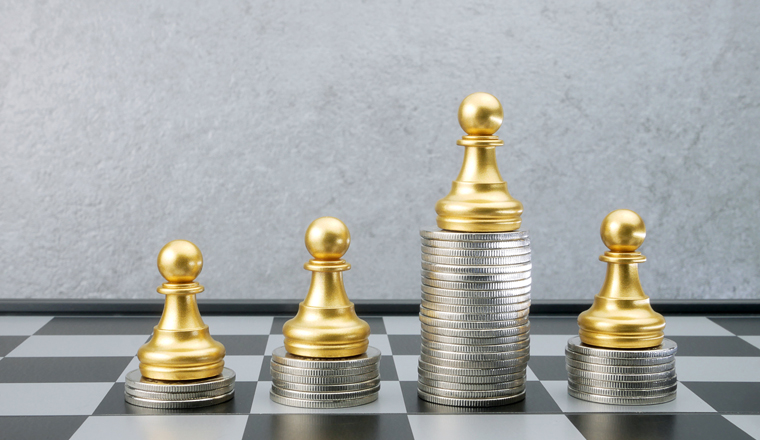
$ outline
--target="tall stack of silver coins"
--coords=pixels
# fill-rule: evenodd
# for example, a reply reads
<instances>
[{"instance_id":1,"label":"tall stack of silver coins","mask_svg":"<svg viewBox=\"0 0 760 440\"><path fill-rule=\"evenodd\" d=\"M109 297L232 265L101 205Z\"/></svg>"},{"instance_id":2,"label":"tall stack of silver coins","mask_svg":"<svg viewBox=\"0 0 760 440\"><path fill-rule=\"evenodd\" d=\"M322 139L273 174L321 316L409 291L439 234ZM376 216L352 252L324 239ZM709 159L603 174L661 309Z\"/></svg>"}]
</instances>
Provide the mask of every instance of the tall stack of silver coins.
<instances>
[{"instance_id":1,"label":"tall stack of silver coins","mask_svg":"<svg viewBox=\"0 0 760 440\"><path fill-rule=\"evenodd\" d=\"M323 359L301 357L288 353L283 346L273 351L270 367L272 382L270 397L273 401L285 405L306 408L344 408L366 404L377 400L380 387L379 362L381 355L379 350L370 346L365 354L349 358Z\"/></svg>"},{"instance_id":2,"label":"tall stack of silver coins","mask_svg":"<svg viewBox=\"0 0 760 440\"><path fill-rule=\"evenodd\" d=\"M676 398L677 380L675 366L676 342L664 338L660 346L647 349L614 349L593 347L582 343L579 336L569 339L565 350L566 358L566 368L568 372L568 394L579 399L593 402L618 405L645 405L669 402Z\"/></svg>"},{"instance_id":3,"label":"tall stack of silver coins","mask_svg":"<svg viewBox=\"0 0 760 440\"><path fill-rule=\"evenodd\" d=\"M228 368L224 368L221 375L202 380L188 381L159 381L142 377L139 370L130 371L125 377L125 400L132 405L157 409L183 409L204 407L224 402L232 399L234 395L235 375L234 371Z\"/></svg>"},{"instance_id":4,"label":"tall stack of silver coins","mask_svg":"<svg viewBox=\"0 0 760 440\"><path fill-rule=\"evenodd\" d=\"M531 280L531 255L528 231L489 233L472 233L445 231L432 227L420 230L422 241L422 286L420 315L422 343L418 371L418 394L421 399L438 404L467 407L481 407L502 405L519 401L525 398L526 369L529 357L529 315Z\"/></svg>"}]
</instances>

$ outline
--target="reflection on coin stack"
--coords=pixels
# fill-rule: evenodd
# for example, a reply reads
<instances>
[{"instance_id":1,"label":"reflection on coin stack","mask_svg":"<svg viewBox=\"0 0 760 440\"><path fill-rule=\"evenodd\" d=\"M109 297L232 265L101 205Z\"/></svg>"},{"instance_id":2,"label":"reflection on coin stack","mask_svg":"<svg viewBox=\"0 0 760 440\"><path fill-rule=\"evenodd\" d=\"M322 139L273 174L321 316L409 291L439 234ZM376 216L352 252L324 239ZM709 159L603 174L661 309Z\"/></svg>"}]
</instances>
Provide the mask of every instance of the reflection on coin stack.
<instances>
[{"instance_id":1,"label":"reflection on coin stack","mask_svg":"<svg viewBox=\"0 0 760 440\"><path fill-rule=\"evenodd\" d=\"M463 164L449 194L436 204L437 228L425 228L420 231L422 239L421 352L418 368L418 394L421 399L434 403L462 407L481 407L502 405L522 400L525 396L525 376L529 353L529 315L531 279L531 263L529 233L520 229L523 205L510 195L496 164L495 147L504 144L494 133L500 128L504 111L496 98L486 93L475 93L465 98L459 108L459 123L466 133L457 143L465 148Z\"/></svg>"},{"instance_id":2,"label":"reflection on coin stack","mask_svg":"<svg viewBox=\"0 0 760 440\"><path fill-rule=\"evenodd\" d=\"M568 393L573 397L592 402L621 405L644 405L664 403L676 399L677 379L675 365L676 343L664 338L665 319L653 310L639 280L638 264L647 260L642 254L636 251L644 241L646 232L643 220L635 212L628 210L615 210L604 219L600 230L603 242L610 250L599 258L608 264L606 279L591 308L579 315L579 336L569 339L566 349L566 368L568 372Z\"/></svg>"},{"instance_id":3,"label":"reflection on coin stack","mask_svg":"<svg viewBox=\"0 0 760 440\"><path fill-rule=\"evenodd\" d=\"M381 354L378 349L368 346L369 324L356 316L353 303L349 301L344 288L342 272L350 269L350 265L342 258L350 244L350 234L345 224L337 218L323 217L311 223L306 232L305 244L313 258L303 266L312 272L311 284L305 300L300 303L298 314L283 325L284 346L273 350L270 368L273 381L270 393L271 400L284 405L308 408L341 408L362 405L377 400L380 387L379 362Z\"/></svg>"},{"instance_id":4,"label":"reflection on coin stack","mask_svg":"<svg viewBox=\"0 0 760 440\"><path fill-rule=\"evenodd\" d=\"M421 230L422 242L422 298L420 312L422 344L418 372L418 393L422 399L436 403L458 406L495 406L522 400L525 395L525 375L529 352L530 261L530 249L527 231L500 233L463 233L444 231L429 228Z\"/></svg>"},{"instance_id":5,"label":"reflection on coin stack","mask_svg":"<svg viewBox=\"0 0 760 440\"><path fill-rule=\"evenodd\" d=\"M210 336L209 327L203 322L197 306L196 295L205 289L195 281L202 268L202 254L195 244L185 240L175 240L165 245L158 255L158 269L167 281L157 291L165 295L165 305L161 319L155 328L151 340L138 349L139 369L127 373L125 383L125 400L132 405L156 409L178 409L203 407L218 404L232 399L234 395L235 372L224 366L225 347Z\"/></svg>"}]
</instances>

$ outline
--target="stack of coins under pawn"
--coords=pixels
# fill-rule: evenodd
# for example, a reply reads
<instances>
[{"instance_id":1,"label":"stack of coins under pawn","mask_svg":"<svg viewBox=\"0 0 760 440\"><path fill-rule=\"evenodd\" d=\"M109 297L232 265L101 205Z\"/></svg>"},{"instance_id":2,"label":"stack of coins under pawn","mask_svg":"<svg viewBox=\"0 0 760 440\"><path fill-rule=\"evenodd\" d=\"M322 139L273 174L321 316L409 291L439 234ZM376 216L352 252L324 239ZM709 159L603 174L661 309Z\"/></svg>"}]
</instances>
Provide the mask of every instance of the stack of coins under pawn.
<instances>
[{"instance_id":1,"label":"stack of coins under pawn","mask_svg":"<svg viewBox=\"0 0 760 440\"><path fill-rule=\"evenodd\" d=\"M283 325L284 346L273 350L270 368L273 381L269 396L273 401L286 405L307 408L341 408L362 405L376 400L380 387L379 362L381 355L379 350L368 345L370 326L356 315L353 304L348 300L343 283L342 272L350 269L350 265L342 258L350 244L350 234L345 224L337 218L323 217L314 221L307 230L305 240L307 249L314 258L303 266L313 272L310 288L304 301L300 303L298 315Z\"/></svg>"},{"instance_id":2,"label":"stack of coins under pawn","mask_svg":"<svg viewBox=\"0 0 760 440\"><path fill-rule=\"evenodd\" d=\"M476 93L465 98L459 109L459 123L468 134L456 143L466 148L461 173L453 183L451 192L436 204L438 228L425 228L420 231L422 239L422 286L420 314L422 343L418 371L418 394L421 399L438 404L467 407L497 406L519 401L525 398L526 369L529 357L529 315L531 280L531 260L529 235L527 231L518 230L521 224L522 204L510 195L500 175L496 161L495 147L504 143L494 134L501 125L503 114L502 106L494 96L484 93Z\"/></svg>"},{"instance_id":3,"label":"stack of coins under pawn","mask_svg":"<svg viewBox=\"0 0 760 440\"><path fill-rule=\"evenodd\" d=\"M158 269L167 282L156 290L165 295L165 305L161 319L155 328L151 340L138 350L139 370L133 370L126 375L125 388L125 400L132 405L157 409L176 409L195 408L213 405L230 400L234 397L235 372L224 366L225 347L211 337L208 326L203 322L197 306L196 295L205 289L195 281L202 268L203 261L201 251L193 243L183 240L175 240L164 246L158 255Z\"/></svg>"},{"instance_id":4,"label":"stack of coins under pawn","mask_svg":"<svg viewBox=\"0 0 760 440\"><path fill-rule=\"evenodd\" d=\"M599 258L608 264L606 279L591 308L579 316L579 336L569 339L566 349L566 368L568 372L568 393L573 397L592 402L621 405L644 405L664 403L676 399L677 381L675 366L676 343L664 337L665 319L652 310L649 299L642 290L638 274L638 263L646 261L645 257L636 251L643 243L646 233L644 222L635 212L628 210L615 210L604 219L601 228L602 240L610 250Z\"/></svg>"},{"instance_id":5,"label":"stack of coins under pawn","mask_svg":"<svg viewBox=\"0 0 760 440\"><path fill-rule=\"evenodd\" d=\"M142 376L138 370L133 370L126 375L125 386L125 398L128 403L139 406L161 409L181 409L203 407L227 401L233 397L235 381L235 372L228 368L224 368L222 374L211 378L192 381L162 381L149 379Z\"/></svg>"}]
</instances>

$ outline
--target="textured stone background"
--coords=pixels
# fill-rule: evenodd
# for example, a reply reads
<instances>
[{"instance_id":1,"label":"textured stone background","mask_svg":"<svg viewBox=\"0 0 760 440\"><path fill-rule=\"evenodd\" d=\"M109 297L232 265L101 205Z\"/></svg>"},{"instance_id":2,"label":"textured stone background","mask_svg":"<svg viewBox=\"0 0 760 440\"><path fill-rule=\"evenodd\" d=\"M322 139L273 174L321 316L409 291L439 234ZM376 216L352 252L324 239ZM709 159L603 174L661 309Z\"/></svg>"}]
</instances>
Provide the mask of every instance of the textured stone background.
<instances>
[{"instance_id":1,"label":"textured stone background","mask_svg":"<svg viewBox=\"0 0 760 440\"><path fill-rule=\"evenodd\" d=\"M306 293L309 276L301 267L308 258L302 236L310 220L327 214L343 218L354 238L347 258L354 268L345 275L349 296L355 299L419 299L419 226L435 223L434 202L447 193L462 161L456 110L462 98L474 91L493 92L505 105L505 122L499 134L507 144L498 153L501 169L513 195L525 204L524 226L533 236L534 299L592 298L601 285L605 267L596 257L605 250L598 236L599 224L608 211L626 206L639 212L649 226L643 251L649 260L641 269L644 288L652 298L757 298L760 268L760 2L654 1L437 1L320 2L302 1L52 1L4 0L0 2L0 284L5 298L157 298L156 254L166 241L182 237L196 242L205 254L205 269L199 279L207 288L206 298L300 298Z\"/></svg>"}]
</instances>

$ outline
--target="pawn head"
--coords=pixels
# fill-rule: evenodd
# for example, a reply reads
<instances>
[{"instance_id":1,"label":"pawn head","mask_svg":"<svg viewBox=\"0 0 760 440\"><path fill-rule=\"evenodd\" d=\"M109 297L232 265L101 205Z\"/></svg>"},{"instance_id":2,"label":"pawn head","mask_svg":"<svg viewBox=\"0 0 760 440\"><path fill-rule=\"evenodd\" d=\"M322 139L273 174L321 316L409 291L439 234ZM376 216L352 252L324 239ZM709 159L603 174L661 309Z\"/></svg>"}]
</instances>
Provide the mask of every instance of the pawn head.
<instances>
[{"instance_id":1,"label":"pawn head","mask_svg":"<svg viewBox=\"0 0 760 440\"><path fill-rule=\"evenodd\" d=\"M468 135L477 136L489 136L494 134L501 126L503 119L503 110L502 106L497 98L490 94L482 92L477 92L466 97L462 102L459 108L458 117L460 125Z\"/></svg>"},{"instance_id":2,"label":"pawn head","mask_svg":"<svg viewBox=\"0 0 760 440\"><path fill-rule=\"evenodd\" d=\"M322 217L313 221L307 229L305 236L305 242L308 252L317 260L340 260L343 255L347 252L350 244L350 234L346 225L339 219L332 217Z\"/></svg>"},{"instance_id":3,"label":"pawn head","mask_svg":"<svg viewBox=\"0 0 760 440\"><path fill-rule=\"evenodd\" d=\"M201 252L197 246L190 241L182 240L175 240L166 244L159 253L157 261L159 271L164 278L170 283L192 283L202 270L203 260Z\"/></svg>"},{"instance_id":4,"label":"pawn head","mask_svg":"<svg viewBox=\"0 0 760 440\"><path fill-rule=\"evenodd\" d=\"M600 232L602 240L607 247L613 252L635 252L643 243L646 236L646 228L643 220L636 212L625 209L622 209L611 212L606 216L601 225Z\"/></svg>"}]
</instances>

